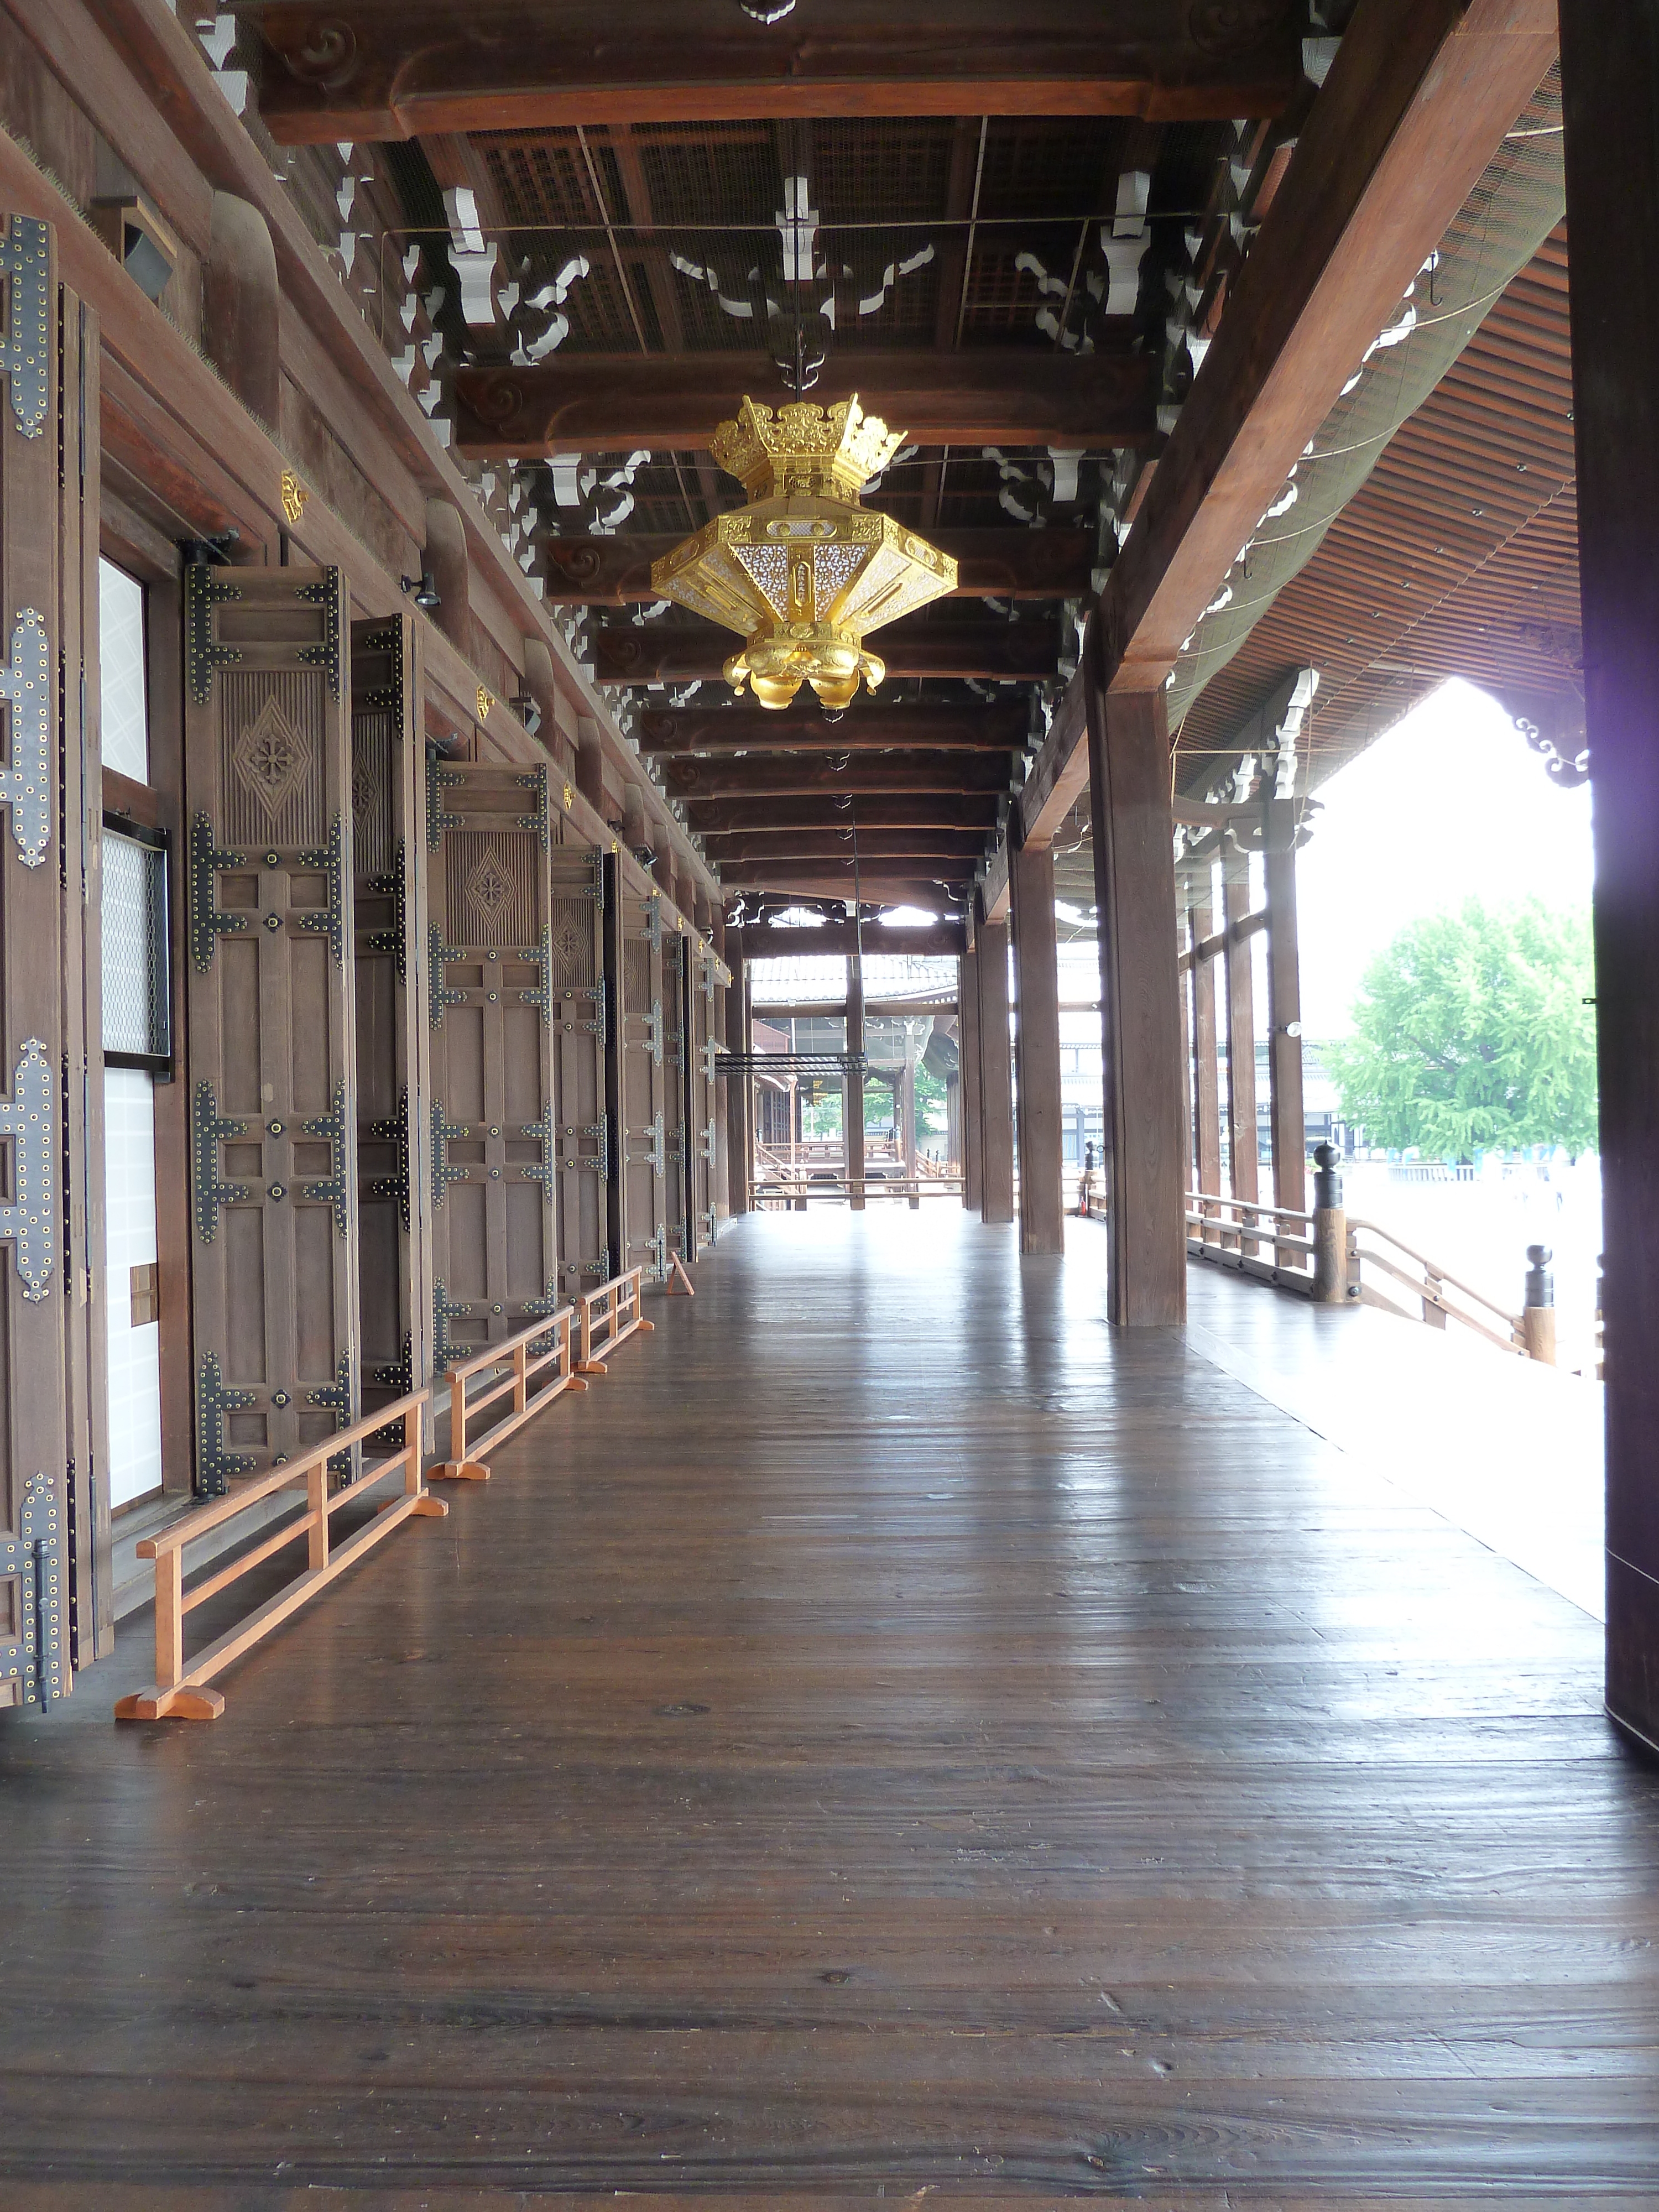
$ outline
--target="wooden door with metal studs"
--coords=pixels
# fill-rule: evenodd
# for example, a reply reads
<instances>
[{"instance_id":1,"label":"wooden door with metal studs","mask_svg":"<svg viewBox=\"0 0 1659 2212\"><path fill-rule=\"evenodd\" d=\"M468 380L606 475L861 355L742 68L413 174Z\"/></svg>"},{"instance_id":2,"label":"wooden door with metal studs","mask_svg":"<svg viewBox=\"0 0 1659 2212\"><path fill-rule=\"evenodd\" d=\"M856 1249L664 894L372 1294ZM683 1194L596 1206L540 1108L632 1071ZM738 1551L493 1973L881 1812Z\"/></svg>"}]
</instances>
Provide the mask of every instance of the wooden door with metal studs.
<instances>
[{"instance_id":1,"label":"wooden door with metal studs","mask_svg":"<svg viewBox=\"0 0 1659 2212\"><path fill-rule=\"evenodd\" d=\"M189 1029L193 1193L192 1295L198 1492L220 1496L236 1476L261 1474L355 1420L360 1409L357 1094L351 737L343 576L337 568L227 567L204 546L185 568L185 772Z\"/></svg>"},{"instance_id":2,"label":"wooden door with metal studs","mask_svg":"<svg viewBox=\"0 0 1659 2212\"><path fill-rule=\"evenodd\" d=\"M550 798L546 769L447 762L428 757L428 982L431 1045L428 1195L432 1236L433 1372L441 1376L455 1358L513 1334L559 1304L554 1194L557 1138L554 1085Z\"/></svg>"}]
</instances>

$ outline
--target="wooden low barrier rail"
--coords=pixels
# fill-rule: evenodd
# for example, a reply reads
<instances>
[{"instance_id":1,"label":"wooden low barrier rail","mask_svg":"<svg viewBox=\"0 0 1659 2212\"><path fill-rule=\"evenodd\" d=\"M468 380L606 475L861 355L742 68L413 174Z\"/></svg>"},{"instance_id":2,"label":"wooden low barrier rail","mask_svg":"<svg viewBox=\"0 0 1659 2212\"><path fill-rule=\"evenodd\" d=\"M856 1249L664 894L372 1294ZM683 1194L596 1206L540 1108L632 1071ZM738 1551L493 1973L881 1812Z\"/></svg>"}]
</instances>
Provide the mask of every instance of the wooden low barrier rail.
<instances>
[{"instance_id":1,"label":"wooden low barrier rail","mask_svg":"<svg viewBox=\"0 0 1659 2212\"><path fill-rule=\"evenodd\" d=\"M961 1196L961 1178L923 1176L913 1177L867 1176L863 1178L815 1174L810 1177L775 1185L757 1184L752 1201L758 1211L769 1205L787 1209L804 1210L810 1199L842 1200L857 1194L866 1200L885 1196L907 1199L912 1209L918 1208L922 1196Z\"/></svg>"},{"instance_id":2,"label":"wooden low barrier rail","mask_svg":"<svg viewBox=\"0 0 1659 2212\"><path fill-rule=\"evenodd\" d=\"M612 1352L635 1333L652 1333L656 1324L642 1317L641 1307L643 1267L635 1267L580 1297L580 1375L607 1373L607 1362L598 1355Z\"/></svg>"},{"instance_id":3,"label":"wooden low barrier rail","mask_svg":"<svg viewBox=\"0 0 1659 2212\"><path fill-rule=\"evenodd\" d=\"M1347 1220L1346 1239L1348 1299L1399 1314L1399 1303L1370 1288L1362 1278L1367 1266L1390 1278L1421 1303L1421 1319L1429 1326L1444 1329L1449 1321L1455 1321L1502 1350L1523 1358L1530 1355L1523 1321L1436 1262L1407 1246L1378 1224L1358 1218ZM1360 1244L1361 1235L1390 1248L1385 1252Z\"/></svg>"},{"instance_id":4,"label":"wooden low barrier rail","mask_svg":"<svg viewBox=\"0 0 1659 2212\"><path fill-rule=\"evenodd\" d=\"M1312 1264L1317 1251L1316 1217L1305 1211L1283 1208L1200 1192L1187 1193L1188 1254L1308 1296L1314 1295L1315 1273ZM1301 1255L1300 1260L1281 1264L1278 1255L1285 1251ZM1272 1248L1274 1256L1271 1261L1259 1256L1263 1245Z\"/></svg>"},{"instance_id":5,"label":"wooden low barrier rail","mask_svg":"<svg viewBox=\"0 0 1659 2212\"><path fill-rule=\"evenodd\" d=\"M241 1486L232 1495L204 1504L137 1547L138 1556L155 1560L155 1683L115 1705L118 1720L214 1719L224 1710L223 1696L206 1686L230 1663L281 1624L408 1516L447 1515L448 1506L426 1492L422 1481L422 1413L431 1395L425 1388L323 1439L301 1457ZM185 1617L302 1535L308 1537L307 1567L287 1586L186 1663L182 1650ZM185 1590L183 1555L190 1543L279 1491L301 1489L307 1494L304 1510L283 1522L266 1538ZM401 1422L402 1447L330 1495L329 1461ZM349 1501L399 1472L404 1475L404 1491L337 1547L331 1541L331 1516Z\"/></svg>"},{"instance_id":6,"label":"wooden low barrier rail","mask_svg":"<svg viewBox=\"0 0 1659 2212\"><path fill-rule=\"evenodd\" d=\"M1376 1224L1347 1216L1340 1205L1340 1183L1329 1164L1322 1162L1319 1182L1329 1176L1336 1204L1317 1206L1312 1212L1271 1206L1206 1193L1187 1193L1188 1255L1246 1274L1322 1303L1370 1305L1401 1317L1413 1319L1397 1297L1386 1295L1366 1280L1367 1271L1387 1277L1418 1301L1423 1322L1443 1329L1453 1321L1504 1352L1553 1363L1554 1355L1553 1293L1539 1289L1536 1304L1529 1288L1527 1308L1518 1316ZM1272 1259L1259 1256L1263 1247L1271 1249Z\"/></svg>"},{"instance_id":7,"label":"wooden low barrier rail","mask_svg":"<svg viewBox=\"0 0 1659 2212\"><path fill-rule=\"evenodd\" d=\"M526 1328L510 1339L487 1346L448 1370L450 1400L449 1459L432 1469L432 1479L487 1480L491 1472L484 1455L561 1395L588 1387L574 1368L572 1335L573 1310L567 1307ZM510 1395L511 1408L483 1435L469 1442L469 1426L474 1417ZM551 1368L551 1379L531 1393L530 1381ZM483 1388L468 1389L478 1377L485 1377Z\"/></svg>"}]
</instances>

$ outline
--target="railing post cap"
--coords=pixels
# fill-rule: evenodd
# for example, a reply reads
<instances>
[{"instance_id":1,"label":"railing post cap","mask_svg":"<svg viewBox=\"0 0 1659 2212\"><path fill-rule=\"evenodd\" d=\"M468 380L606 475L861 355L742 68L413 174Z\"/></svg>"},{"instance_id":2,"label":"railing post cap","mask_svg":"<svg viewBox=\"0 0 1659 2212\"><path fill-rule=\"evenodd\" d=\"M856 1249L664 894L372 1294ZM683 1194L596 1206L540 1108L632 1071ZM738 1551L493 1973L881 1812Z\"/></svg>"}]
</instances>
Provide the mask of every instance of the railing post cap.
<instances>
[{"instance_id":1,"label":"railing post cap","mask_svg":"<svg viewBox=\"0 0 1659 2212\"><path fill-rule=\"evenodd\" d=\"M1526 1247L1526 1256L1530 1265L1534 1267L1546 1267L1552 1263L1553 1256L1553 1248L1546 1244L1534 1243Z\"/></svg>"}]
</instances>

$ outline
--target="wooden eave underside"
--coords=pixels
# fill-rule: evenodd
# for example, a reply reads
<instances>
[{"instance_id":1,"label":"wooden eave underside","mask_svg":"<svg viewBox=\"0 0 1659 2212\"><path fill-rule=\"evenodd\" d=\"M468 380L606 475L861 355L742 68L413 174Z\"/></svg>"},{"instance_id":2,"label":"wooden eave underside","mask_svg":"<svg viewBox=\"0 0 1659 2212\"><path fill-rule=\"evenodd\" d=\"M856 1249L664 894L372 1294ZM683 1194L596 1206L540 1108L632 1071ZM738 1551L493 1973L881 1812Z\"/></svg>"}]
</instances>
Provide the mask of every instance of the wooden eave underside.
<instances>
[{"instance_id":1,"label":"wooden eave underside","mask_svg":"<svg viewBox=\"0 0 1659 2212\"><path fill-rule=\"evenodd\" d=\"M1292 158L1094 617L1106 688L1120 694L1161 688L1228 570L1392 308L1465 204L1499 143L1555 61L1555 9L1542 0L1381 0L1356 15ZM1052 841L1087 786L1081 678L1073 680L1022 793L1012 834L1017 840ZM1008 842L1004 840L988 870L983 893L988 914L1006 912Z\"/></svg>"},{"instance_id":2,"label":"wooden eave underside","mask_svg":"<svg viewBox=\"0 0 1659 2212\"><path fill-rule=\"evenodd\" d=\"M1510 287L1443 383L1396 436L1306 568L1284 591L1233 661L1205 690L1182 727L1178 779L1185 788L1207 782L1255 702L1285 666L1310 661L1322 673L1310 737L1310 780L1317 784L1444 680L1459 676L1522 707L1555 700L1570 717L1582 702L1577 536L1567 290L1567 240L1563 226Z\"/></svg>"}]
</instances>

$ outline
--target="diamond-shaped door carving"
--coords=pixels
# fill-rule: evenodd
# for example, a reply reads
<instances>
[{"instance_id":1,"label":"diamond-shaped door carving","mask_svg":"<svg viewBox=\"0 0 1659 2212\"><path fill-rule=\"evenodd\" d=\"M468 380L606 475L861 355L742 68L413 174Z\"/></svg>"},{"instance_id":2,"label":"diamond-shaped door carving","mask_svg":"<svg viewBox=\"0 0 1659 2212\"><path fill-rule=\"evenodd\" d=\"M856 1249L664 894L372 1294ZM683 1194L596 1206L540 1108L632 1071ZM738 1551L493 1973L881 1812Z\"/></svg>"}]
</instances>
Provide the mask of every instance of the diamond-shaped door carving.
<instances>
[{"instance_id":1,"label":"diamond-shaped door carving","mask_svg":"<svg viewBox=\"0 0 1659 2212\"><path fill-rule=\"evenodd\" d=\"M232 763L238 780L273 825L306 775L309 763L307 747L275 697L267 697L256 718L238 735L232 750Z\"/></svg>"},{"instance_id":2,"label":"diamond-shaped door carving","mask_svg":"<svg viewBox=\"0 0 1659 2212\"><path fill-rule=\"evenodd\" d=\"M478 859L466 881L465 897L488 928L494 926L514 896L514 887L495 852L488 850Z\"/></svg>"}]
</instances>

